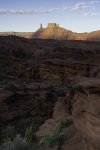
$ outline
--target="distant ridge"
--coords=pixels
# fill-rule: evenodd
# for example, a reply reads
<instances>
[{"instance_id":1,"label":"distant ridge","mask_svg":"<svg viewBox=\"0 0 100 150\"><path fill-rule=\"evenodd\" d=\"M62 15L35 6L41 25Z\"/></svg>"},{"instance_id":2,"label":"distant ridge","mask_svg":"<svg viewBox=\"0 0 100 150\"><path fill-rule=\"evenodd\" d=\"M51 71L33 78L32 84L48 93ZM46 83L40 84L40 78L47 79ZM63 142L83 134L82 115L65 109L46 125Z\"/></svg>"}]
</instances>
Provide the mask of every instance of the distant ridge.
<instances>
[{"instance_id":1,"label":"distant ridge","mask_svg":"<svg viewBox=\"0 0 100 150\"><path fill-rule=\"evenodd\" d=\"M5 36L13 35L16 36L23 37L31 39L49 39L64 40L85 40L96 41L100 41L100 30L91 32L89 33L76 33L69 30L63 28L58 25L60 24L52 23L48 23L48 26L45 28L42 27L42 24L41 24L39 29L35 32L0 32L0 35Z\"/></svg>"},{"instance_id":2,"label":"distant ridge","mask_svg":"<svg viewBox=\"0 0 100 150\"><path fill-rule=\"evenodd\" d=\"M27 38L31 38L31 36L32 36L34 32L0 32L0 35L3 36L9 36L9 35L22 37Z\"/></svg>"}]
</instances>

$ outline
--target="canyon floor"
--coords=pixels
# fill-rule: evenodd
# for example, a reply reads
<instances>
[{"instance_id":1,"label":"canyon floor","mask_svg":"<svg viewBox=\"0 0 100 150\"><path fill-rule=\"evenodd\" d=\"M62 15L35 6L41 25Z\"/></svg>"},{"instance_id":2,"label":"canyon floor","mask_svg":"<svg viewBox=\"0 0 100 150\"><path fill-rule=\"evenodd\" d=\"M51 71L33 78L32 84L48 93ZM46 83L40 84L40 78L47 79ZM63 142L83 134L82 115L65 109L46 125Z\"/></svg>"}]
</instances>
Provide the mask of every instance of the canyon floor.
<instances>
[{"instance_id":1,"label":"canyon floor","mask_svg":"<svg viewBox=\"0 0 100 150\"><path fill-rule=\"evenodd\" d=\"M13 36L0 36L0 150L84 150L100 150L100 41L66 41L35 39L26 39L21 37Z\"/></svg>"}]
</instances>

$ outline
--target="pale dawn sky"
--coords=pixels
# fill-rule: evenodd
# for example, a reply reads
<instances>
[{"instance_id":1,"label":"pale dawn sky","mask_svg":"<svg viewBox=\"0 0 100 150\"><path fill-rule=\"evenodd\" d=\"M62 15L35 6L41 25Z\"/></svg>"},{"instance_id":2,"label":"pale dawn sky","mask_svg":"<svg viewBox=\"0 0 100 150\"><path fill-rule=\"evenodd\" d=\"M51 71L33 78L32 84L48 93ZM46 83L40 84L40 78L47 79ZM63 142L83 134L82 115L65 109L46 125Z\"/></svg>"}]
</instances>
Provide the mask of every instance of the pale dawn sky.
<instances>
[{"instance_id":1,"label":"pale dawn sky","mask_svg":"<svg viewBox=\"0 0 100 150\"><path fill-rule=\"evenodd\" d=\"M74 32L88 32L96 30L100 30L100 0L0 0L0 32L5 31L13 31L32 32L38 29L40 25L41 22L45 28L46 27L48 23L58 23L60 26L73 31Z\"/></svg>"}]
</instances>

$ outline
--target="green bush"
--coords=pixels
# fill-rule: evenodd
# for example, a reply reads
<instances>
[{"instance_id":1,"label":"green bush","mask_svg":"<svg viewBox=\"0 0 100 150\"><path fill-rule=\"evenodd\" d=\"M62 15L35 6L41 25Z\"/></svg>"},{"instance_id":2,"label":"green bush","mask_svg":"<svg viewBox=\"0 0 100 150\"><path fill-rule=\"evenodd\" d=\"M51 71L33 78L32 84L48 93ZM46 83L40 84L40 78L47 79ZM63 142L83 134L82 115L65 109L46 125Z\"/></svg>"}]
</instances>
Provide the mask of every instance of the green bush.
<instances>
[{"instance_id":1,"label":"green bush","mask_svg":"<svg viewBox=\"0 0 100 150\"><path fill-rule=\"evenodd\" d=\"M61 139L61 134L60 133L63 128L68 127L71 125L72 125L73 122L71 118L66 118L62 121L61 121L59 125L53 130L49 133L43 136L42 141L44 145L48 147L52 147L56 146L60 143Z\"/></svg>"},{"instance_id":2,"label":"green bush","mask_svg":"<svg viewBox=\"0 0 100 150\"><path fill-rule=\"evenodd\" d=\"M73 124L73 122L71 118L66 118L62 121L61 122L59 125L59 128L62 129L66 127L68 127Z\"/></svg>"},{"instance_id":3,"label":"green bush","mask_svg":"<svg viewBox=\"0 0 100 150\"><path fill-rule=\"evenodd\" d=\"M57 145L58 145L58 144L60 140L60 129L58 127L52 131L48 134L45 135L42 139L43 144L47 146L48 147L53 147Z\"/></svg>"},{"instance_id":4,"label":"green bush","mask_svg":"<svg viewBox=\"0 0 100 150\"><path fill-rule=\"evenodd\" d=\"M34 138L34 133L31 126L30 127L26 129L25 134L25 138L27 142L32 142L32 141Z\"/></svg>"}]
</instances>

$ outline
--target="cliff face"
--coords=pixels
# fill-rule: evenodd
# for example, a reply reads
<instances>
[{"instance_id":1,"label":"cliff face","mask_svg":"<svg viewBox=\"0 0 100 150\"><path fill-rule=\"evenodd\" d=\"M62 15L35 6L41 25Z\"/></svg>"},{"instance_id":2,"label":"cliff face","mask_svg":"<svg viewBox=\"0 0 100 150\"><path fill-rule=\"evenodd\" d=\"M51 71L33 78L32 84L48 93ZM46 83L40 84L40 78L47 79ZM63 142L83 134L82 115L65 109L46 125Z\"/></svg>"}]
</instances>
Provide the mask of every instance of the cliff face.
<instances>
[{"instance_id":1,"label":"cliff face","mask_svg":"<svg viewBox=\"0 0 100 150\"><path fill-rule=\"evenodd\" d=\"M64 136L63 144L61 146L61 150L82 150L84 147L84 150L96 150L100 149L99 141L100 139L100 120L99 113L100 107L99 103L100 95L100 54L100 42L96 41L66 41L30 39L31 40L20 37L12 36L0 37L0 131L6 127L10 125L16 127L16 132L20 128L24 130L26 126L31 124L36 129L42 124L41 128L37 134L41 134L49 131L63 119L67 116L72 115L74 121L74 125L69 128L62 131ZM74 95L70 89L70 87L75 90ZM51 118L50 121L46 119ZM42 123L47 120L45 124ZM46 29L42 29L43 31ZM38 127L34 126L37 125Z\"/></svg>"},{"instance_id":2,"label":"cliff face","mask_svg":"<svg viewBox=\"0 0 100 150\"><path fill-rule=\"evenodd\" d=\"M72 32L63 28L56 26L48 26L48 27L43 30L43 29L37 31L33 34L32 38L47 39L52 39L63 40L67 40L71 39L71 36Z\"/></svg>"},{"instance_id":3,"label":"cliff face","mask_svg":"<svg viewBox=\"0 0 100 150\"><path fill-rule=\"evenodd\" d=\"M73 33L72 35L72 39L77 40L86 40L95 41L99 41L100 39L100 30L96 31L88 33Z\"/></svg>"},{"instance_id":4,"label":"cliff face","mask_svg":"<svg viewBox=\"0 0 100 150\"><path fill-rule=\"evenodd\" d=\"M94 40L99 41L100 39L100 30L89 33L73 33L72 31L59 27L59 25L51 23L52 24L48 24L48 27L44 28L45 29L38 30L33 34L31 38L47 39L51 39L62 40L91 40L89 41L93 40L96 41Z\"/></svg>"},{"instance_id":5,"label":"cliff face","mask_svg":"<svg viewBox=\"0 0 100 150\"><path fill-rule=\"evenodd\" d=\"M92 78L80 78L74 88L75 92L75 94L72 98L73 104L72 116L73 120L73 125L68 128L66 128L62 131L63 137L63 142L61 146L60 145L60 150L84 150L99 150L100 148L100 80L99 80Z\"/></svg>"},{"instance_id":6,"label":"cliff face","mask_svg":"<svg viewBox=\"0 0 100 150\"><path fill-rule=\"evenodd\" d=\"M74 97L74 102L73 106L74 110L73 111L73 115L75 126L80 134L82 139L83 147L84 150L99 150L100 148L100 80L92 79L83 79L83 82L81 79L80 83L78 83L77 91Z\"/></svg>"}]
</instances>

